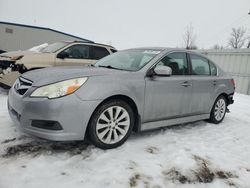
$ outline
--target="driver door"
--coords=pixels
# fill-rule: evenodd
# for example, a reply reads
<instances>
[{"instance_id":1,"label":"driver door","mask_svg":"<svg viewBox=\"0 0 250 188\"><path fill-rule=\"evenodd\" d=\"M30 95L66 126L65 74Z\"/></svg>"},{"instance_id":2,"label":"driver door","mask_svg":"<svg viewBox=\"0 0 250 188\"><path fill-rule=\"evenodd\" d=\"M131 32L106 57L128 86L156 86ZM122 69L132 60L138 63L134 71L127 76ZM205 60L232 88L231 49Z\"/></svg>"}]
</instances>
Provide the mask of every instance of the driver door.
<instances>
[{"instance_id":1,"label":"driver door","mask_svg":"<svg viewBox=\"0 0 250 188\"><path fill-rule=\"evenodd\" d=\"M172 70L172 76L159 76L155 75L152 77L146 77L145 99L144 114L144 122L158 121L186 116L190 113L189 109L192 92L192 81L188 75L188 71L187 54L184 52L174 52L161 59L161 60L156 66L162 65L170 67Z\"/></svg>"},{"instance_id":2,"label":"driver door","mask_svg":"<svg viewBox=\"0 0 250 188\"><path fill-rule=\"evenodd\" d=\"M67 57L63 58L56 57L56 66L64 66L79 65L83 65L92 64L96 62L95 60L91 59L90 54L91 47L87 45L76 44L69 47L58 53L66 53L67 55Z\"/></svg>"}]
</instances>

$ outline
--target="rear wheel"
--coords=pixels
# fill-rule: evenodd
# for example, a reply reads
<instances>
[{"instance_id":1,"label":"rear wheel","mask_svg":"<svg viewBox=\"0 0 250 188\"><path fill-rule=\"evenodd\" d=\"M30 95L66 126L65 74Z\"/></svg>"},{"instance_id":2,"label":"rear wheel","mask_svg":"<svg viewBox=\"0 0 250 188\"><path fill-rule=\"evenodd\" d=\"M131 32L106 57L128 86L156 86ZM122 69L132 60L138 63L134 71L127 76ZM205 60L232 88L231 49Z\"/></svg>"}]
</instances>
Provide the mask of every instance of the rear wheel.
<instances>
[{"instance_id":1,"label":"rear wheel","mask_svg":"<svg viewBox=\"0 0 250 188\"><path fill-rule=\"evenodd\" d=\"M134 123L134 115L133 111L129 105L125 102L121 100L112 100L104 103L100 106L97 109L94 113L90 121L88 132L90 140L94 145L100 148L105 149L109 149L117 147L123 144L127 139L131 133Z\"/></svg>"},{"instance_id":2,"label":"rear wheel","mask_svg":"<svg viewBox=\"0 0 250 188\"><path fill-rule=\"evenodd\" d=\"M210 116L210 122L217 124L223 121L224 118L226 113L227 103L226 98L222 95L218 97L215 102L211 111Z\"/></svg>"}]
</instances>

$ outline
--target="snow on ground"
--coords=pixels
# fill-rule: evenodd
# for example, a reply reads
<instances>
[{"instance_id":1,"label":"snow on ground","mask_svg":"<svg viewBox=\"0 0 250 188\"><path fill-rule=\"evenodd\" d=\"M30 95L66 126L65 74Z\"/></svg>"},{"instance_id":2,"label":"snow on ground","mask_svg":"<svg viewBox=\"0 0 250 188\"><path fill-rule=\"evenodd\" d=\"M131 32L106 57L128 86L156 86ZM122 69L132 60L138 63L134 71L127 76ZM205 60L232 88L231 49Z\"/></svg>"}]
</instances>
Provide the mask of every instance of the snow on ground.
<instances>
[{"instance_id":1,"label":"snow on ground","mask_svg":"<svg viewBox=\"0 0 250 188\"><path fill-rule=\"evenodd\" d=\"M172 126L166 129L132 135L124 145L116 149L105 151L85 144L81 142L75 142L61 143L46 141L30 137L19 132L9 118L6 105L7 101L7 95L0 91L0 134L0 188L56 188L54 187L67 188L83 187L90 188L101 188L106 187L110 188L143 187L149 188L178 187L209 187L213 188L220 187L250 187L250 96L236 94L235 99L235 103L230 107L231 113L227 114L223 123L216 125L202 121L185 125Z\"/></svg>"}]
</instances>

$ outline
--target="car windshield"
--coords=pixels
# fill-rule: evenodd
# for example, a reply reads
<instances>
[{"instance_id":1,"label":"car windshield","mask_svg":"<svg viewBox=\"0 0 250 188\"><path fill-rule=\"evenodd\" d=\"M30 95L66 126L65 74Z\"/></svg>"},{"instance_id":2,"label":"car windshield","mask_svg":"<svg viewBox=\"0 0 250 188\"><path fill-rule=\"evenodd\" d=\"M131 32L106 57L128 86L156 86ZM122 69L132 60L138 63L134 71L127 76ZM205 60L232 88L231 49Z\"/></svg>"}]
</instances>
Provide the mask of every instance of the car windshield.
<instances>
[{"instance_id":1,"label":"car windshield","mask_svg":"<svg viewBox=\"0 0 250 188\"><path fill-rule=\"evenodd\" d=\"M95 62L95 66L102 67L117 69L121 70L132 71L137 71L139 70L152 60L155 56L161 52L160 50L129 50L127 51L120 51L106 57L100 60L96 63Z\"/></svg>"},{"instance_id":2,"label":"car windshield","mask_svg":"<svg viewBox=\"0 0 250 188\"><path fill-rule=\"evenodd\" d=\"M69 43L65 42L55 42L57 43L53 43L49 45L43 49L42 48L41 52L46 53L53 53L64 47Z\"/></svg>"}]
</instances>

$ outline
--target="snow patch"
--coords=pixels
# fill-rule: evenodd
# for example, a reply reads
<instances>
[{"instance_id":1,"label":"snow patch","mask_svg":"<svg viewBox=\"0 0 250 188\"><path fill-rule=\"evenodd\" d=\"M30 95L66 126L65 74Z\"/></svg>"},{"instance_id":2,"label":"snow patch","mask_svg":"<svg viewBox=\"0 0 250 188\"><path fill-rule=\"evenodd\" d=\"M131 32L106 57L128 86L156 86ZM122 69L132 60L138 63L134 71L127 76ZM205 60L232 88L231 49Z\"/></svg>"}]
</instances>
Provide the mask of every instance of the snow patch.
<instances>
[{"instance_id":1,"label":"snow patch","mask_svg":"<svg viewBox=\"0 0 250 188\"><path fill-rule=\"evenodd\" d=\"M248 187L250 183L250 138L249 134L250 130L250 96L235 94L235 104L229 106L231 113L227 114L225 119L221 124L217 125L211 124L204 121L174 126L159 130L131 135L127 142L119 148L105 151L94 147L83 142L56 142L48 141L32 137L19 132L16 126L12 122L9 117L7 109L7 95L2 93L0 97L0 187L7 188L31 188L58 187L62 188L75 187L82 187L95 188L106 187L111 188L144 187L150 188L179 187L209 187L213 188L234 187Z\"/></svg>"}]
</instances>

